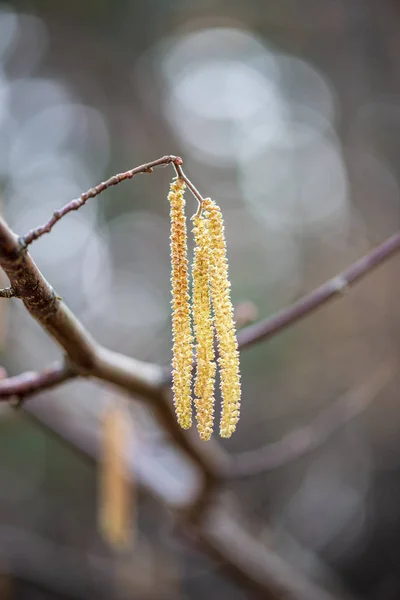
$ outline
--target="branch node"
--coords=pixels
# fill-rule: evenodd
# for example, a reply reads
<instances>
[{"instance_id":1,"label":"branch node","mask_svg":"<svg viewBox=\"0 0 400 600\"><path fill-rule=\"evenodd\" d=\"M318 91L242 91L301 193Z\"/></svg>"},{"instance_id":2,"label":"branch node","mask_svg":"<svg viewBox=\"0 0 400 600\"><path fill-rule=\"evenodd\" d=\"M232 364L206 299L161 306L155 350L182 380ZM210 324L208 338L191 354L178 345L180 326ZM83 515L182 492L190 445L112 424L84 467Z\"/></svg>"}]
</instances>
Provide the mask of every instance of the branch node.
<instances>
[{"instance_id":1,"label":"branch node","mask_svg":"<svg viewBox=\"0 0 400 600\"><path fill-rule=\"evenodd\" d=\"M31 230L26 236L19 236L18 239L18 245L21 252L21 253L25 253L30 242L29 239L31 236L34 239L37 239L33 237L33 233Z\"/></svg>"},{"instance_id":2,"label":"branch node","mask_svg":"<svg viewBox=\"0 0 400 600\"><path fill-rule=\"evenodd\" d=\"M17 411L21 409L22 408L25 401L25 397L21 395L20 396L16 396L10 403L11 406Z\"/></svg>"},{"instance_id":3,"label":"branch node","mask_svg":"<svg viewBox=\"0 0 400 600\"><path fill-rule=\"evenodd\" d=\"M0 298L8 298L19 297L19 295L16 291L12 286L6 288L0 289Z\"/></svg>"},{"instance_id":4,"label":"branch node","mask_svg":"<svg viewBox=\"0 0 400 600\"><path fill-rule=\"evenodd\" d=\"M348 292L349 288L349 283L346 278L341 275L338 275L331 280L332 288L333 286L334 291L343 295L344 295Z\"/></svg>"}]
</instances>

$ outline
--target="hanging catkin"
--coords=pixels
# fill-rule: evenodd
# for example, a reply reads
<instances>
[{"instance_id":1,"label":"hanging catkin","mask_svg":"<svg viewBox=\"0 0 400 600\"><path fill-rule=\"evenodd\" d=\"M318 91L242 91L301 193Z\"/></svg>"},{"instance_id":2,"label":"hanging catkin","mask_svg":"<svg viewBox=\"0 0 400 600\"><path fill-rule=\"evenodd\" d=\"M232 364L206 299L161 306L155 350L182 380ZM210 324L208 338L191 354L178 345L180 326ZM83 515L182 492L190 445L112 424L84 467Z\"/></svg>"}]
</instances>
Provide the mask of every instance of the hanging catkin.
<instances>
[{"instance_id":1,"label":"hanging catkin","mask_svg":"<svg viewBox=\"0 0 400 600\"><path fill-rule=\"evenodd\" d=\"M193 231L195 242L195 249L192 274L193 286L193 321L196 340L196 377L195 384L197 427L201 439L206 440L211 438L213 426L215 373L216 367L214 353L213 326L211 311L209 278L210 256L210 240L206 222L203 216L195 216Z\"/></svg>"},{"instance_id":2,"label":"hanging catkin","mask_svg":"<svg viewBox=\"0 0 400 600\"><path fill-rule=\"evenodd\" d=\"M230 283L228 277L228 266L226 254L226 247L222 215L218 205L208 198L203 201L203 209L207 222L210 239L210 276L212 303L214 314L214 322L217 338L219 355L218 362L220 369L220 380L222 399L222 408L220 428L220 437L230 437L235 429L239 418L241 389L240 385L239 356L233 314L233 309L230 297Z\"/></svg>"},{"instance_id":3,"label":"hanging catkin","mask_svg":"<svg viewBox=\"0 0 400 600\"><path fill-rule=\"evenodd\" d=\"M194 217L194 228L195 248L192 274L193 284L193 294L192 303L196 358L195 402L198 432L203 441L211 438L213 426L215 374L216 368L214 352L214 327L218 346L218 360L222 401L220 432L221 437L230 437L235 430L239 418L241 389L240 384L239 357L231 299L223 221L221 212L216 203L209 198L202 200L197 192L193 192L199 198L199 209ZM184 193L185 183L181 177L177 177L171 184L169 196L171 225L172 304L173 358L173 387L175 407L178 423L187 430L192 424L191 383L194 338L192 332L188 277L187 242Z\"/></svg>"},{"instance_id":4,"label":"hanging catkin","mask_svg":"<svg viewBox=\"0 0 400 600\"><path fill-rule=\"evenodd\" d=\"M130 498L131 490L127 472L126 455L128 448L130 432L129 422L125 409L121 404L117 403L106 410L102 422L101 443L100 472L98 496L99 508L99 523L100 529L106 541L116 550L122 550L128 547L130 542L130 531L131 511Z\"/></svg>"},{"instance_id":5,"label":"hanging catkin","mask_svg":"<svg viewBox=\"0 0 400 600\"><path fill-rule=\"evenodd\" d=\"M191 319L189 297L186 221L184 211L185 205L184 194L185 184L182 179L178 178L172 182L168 197L170 205L171 233L170 237L172 274L171 278L172 286L172 320L173 342L173 388L175 408L178 422L184 430L190 428L192 423L191 406L191 380L193 353L193 338L191 326Z\"/></svg>"}]
</instances>

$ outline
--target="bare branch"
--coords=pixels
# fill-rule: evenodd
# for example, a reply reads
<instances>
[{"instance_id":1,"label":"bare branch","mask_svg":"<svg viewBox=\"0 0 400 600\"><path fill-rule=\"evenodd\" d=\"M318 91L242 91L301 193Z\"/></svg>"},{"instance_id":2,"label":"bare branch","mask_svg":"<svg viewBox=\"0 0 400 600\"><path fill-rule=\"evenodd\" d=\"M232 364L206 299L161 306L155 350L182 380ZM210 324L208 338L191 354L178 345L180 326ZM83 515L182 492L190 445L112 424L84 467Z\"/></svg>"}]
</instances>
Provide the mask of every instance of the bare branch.
<instances>
[{"instance_id":1,"label":"bare branch","mask_svg":"<svg viewBox=\"0 0 400 600\"><path fill-rule=\"evenodd\" d=\"M352 285L368 274L375 268L391 257L400 250L400 232L398 232L335 277L329 280L313 291L290 306L265 319L243 329L238 334L238 342L241 350L272 337L336 297L340 296Z\"/></svg>"},{"instance_id":2,"label":"bare branch","mask_svg":"<svg viewBox=\"0 0 400 600\"><path fill-rule=\"evenodd\" d=\"M332 594L325 590L305 576L294 569L282 558L252 533L240 522L241 518L237 511L229 507L222 501L219 506L214 507L205 517L202 528L198 530L198 538L200 543L207 552L225 564L231 576L254 592L257 597L269 600L280 600L284 598L295 600L337 600L345 597L342 591L336 591Z\"/></svg>"},{"instance_id":3,"label":"bare branch","mask_svg":"<svg viewBox=\"0 0 400 600\"><path fill-rule=\"evenodd\" d=\"M398 370L398 366L394 361L389 359L382 363L358 386L352 389L338 399L335 403L324 410L308 425L291 432L278 441L258 449L245 452L232 456L231 471L231 478L242 478L261 474L286 465L299 458L323 444L337 431L349 421L364 411L378 396L382 390L392 379Z\"/></svg>"},{"instance_id":4,"label":"bare branch","mask_svg":"<svg viewBox=\"0 0 400 600\"><path fill-rule=\"evenodd\" d=\"M189 534L189 540L200 544L203 550L225 568L226 574L234 578L245 588L252 591L258 597L279 600L286 595L294 600L337 600L345 596L340 593L333 596L293 568L245 528L241 521L243 517L227 506L225 502L220 502L216 505L214 496L204 496L204 502L201 513L194 514L192 505L186 510L175 510L175 516ZM24 411L36 422L66 443L86 459L97 461L99 457L99 430L94 426L90 427L74 413L61 405L32 402L24 406ZM141 479L140 470L136 471L134 461L129 461L129 467L132 480L169 506L168 501L160 496L160 490L155 481L149 476L148 465L145 480Z\"/></svg>"},{"instance_id":5,"label":"bare branch","mask_svg":"<svg viewBox=\"0 0 400 600\"><path fill-rule=\"evenodd\" d=\"M26 372L16 376L7 378L0 380L0 401L8 400L13 397L21 398L25 398L31 395L57 386L72 378L77 377L77 372L68 364L58 363L40 372Z\"/></svg>"},{"instance_id":6,"label":"bare branch","mask_svg":"<svg viewBox=\"0 0 400 600\"><path fill-rule=\"evenodd\" d=\"M30 313L52 337L56 340L66 353L70 362L79 373L84 376L98 376L97 359L101 360L101 353L98 345L76 317L56 294L53 289L41 273L27 251L23 250L19 244L17 236L12 232L4 220L0 218L0 265L4 270L9 278L12 286L16 291ZM137 394L148 393L159 385L163 377L163 369L154 365L150 367L147 363L132 360L130 364L132 378L135 378Z\"/></svg>"},{"instance_id":7,"label":"bare branch","mask_svg":"<svg viewBox=\"0 0 400 600\"><path fill-rule=\"evenodd\" d=\"M113 384L130 393L146 397L155 412L160 423L176 443L194 463L201 468L208 483L214 484L219 473L221 475L224 469L223 459L208 453L204 444L195 442L190 435L184 432L177 423L169 391L164 389L165 373L160 368L154 365L139 363L142 374L139 380L135 374L138 370L137 363L134 359L100 347L93 376ZM146 373L148 382L157 382L144 384L144 377Z\"/></svg>"},{"instance_id":8,"label":"bare branch","mask_svg":"<svg viewBox=\"0 0 400 600\"><path fill-rule=\"evenodd\" d=\"M299 300L271 316L240 329L237 338L240 351L245 350L257 344L273 337L335 298L342 295L354 284L370 273L374 269L400 251L400 233L399 231L369 253L351 265L341 273L326 282ZM170 371L166 375L165 384L171 383L172 375Z\"/></svg>"},{"instance_id":9,"label":"bare branch","mask_svg":"<svg viewBox=\"0 0 400 600\"><path fill-rule=\"evenodd\" d=\"M92 338L67 307L55 293L53 289L40 272L28 252L22 249L18 239L0 216L0 265L4 270L10 280L11 286L22 300L28 311L55 340L60 344L67 354L71 362L80 366L80 370L90 369L93 365L96 349L96 345Z\"/></svg>"},{"instance_id":10,"label":"bare branch","mask_svg":"<svg viewBox=\"0 0 400 600\"><path fill-rule=\"evenodd\" d=\"M62 208L54 212L51 218L43 225L31 230L20 240L21 244L25 248L43 235L50 232L55 224L63 217L70 212L77 210L83 206L88 200L97 196L109 188L118 184L126 180L131 179L138 174L152 173L154 167L166 166L172 163L180 165L184 163L181 158L172 155L168 155L149 162L122 173L113 176L107 180L90 189L86 192L82 193L80 197L69 202Z\"/></svg>"}]
</instances>

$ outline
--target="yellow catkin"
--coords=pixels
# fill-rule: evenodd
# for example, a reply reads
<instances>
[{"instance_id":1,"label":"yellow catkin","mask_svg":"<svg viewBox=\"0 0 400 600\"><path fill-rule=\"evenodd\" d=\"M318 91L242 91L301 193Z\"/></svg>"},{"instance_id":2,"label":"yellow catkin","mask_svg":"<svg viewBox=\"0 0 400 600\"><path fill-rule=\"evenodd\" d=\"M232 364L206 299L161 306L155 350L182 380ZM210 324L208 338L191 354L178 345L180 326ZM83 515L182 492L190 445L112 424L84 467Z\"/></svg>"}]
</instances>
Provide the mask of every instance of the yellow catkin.
<instances>
[{"instance_id":1,"label":"yellow catkin","mask_svg":"<svg viewBox=\"0 0 400 600\"><path fill-rule=\"evenodd\" d=\"M187 251L187 241L184 192L185 186L184 181L178 178L172 182L168 197L170 204L171 232L170 236L172 272L171 280L172 284L172 321L173 343L173 387L175 408L178 422L182 428L186 429L190 428L192 423L191 402L191 382L193 351L193 340L190 311Z\"/></svg>"},{"instance_id":2,"label":"yellow catkin","mask_svg":"<svg viewBox=\"0 0 400 600\"><path fill-rule=\"evenodd\" d=\"M99 489L99 522L100 530L104 538L114 550L124 550L129 546L131 536L130 532L131 508L130 498L131 492L127 471L126 456L130 433L129 422L125 410L119 403L108 409L103 417L102 426Z\"/></svg>"},{"instance_id":3,"label":"yellow catkin","mask_svg":"<svg viewBox=\"0 0 400 600\"><path fill-rule=\"evenodd\" d=\"M218 205L207 197L202 205L207 221L210 238L211 249L210 256L210 278L214 316L214 321L218 344L219 356L218 361L220 369L220 380L222 399L222 408L220 428L221 437L230 437L235 430L239 418L241 389L240 383L239 356L233 314L233 309L230 297L230 283L228 277L228 266L226 254L226 247L222 215Z\"/></svg>"},{"instance_id":4,"label":"yellow catkin","mask_svg":"<svg viewBox=\"0 0 400 600\"><path fill-rule=\"evenodd\" d=\"M192 274L193 284L193 321L196 340L196 377L195 384L197 427L201 439L209 440L212 436L214 409L214 389L216 365L215 364L213 332L213 324L211 316L210 290L209 281L210 251L210 239L205 219L201 216L195 216L193 230L195 242L195 250Z\"/></svg>"}]
</instances>

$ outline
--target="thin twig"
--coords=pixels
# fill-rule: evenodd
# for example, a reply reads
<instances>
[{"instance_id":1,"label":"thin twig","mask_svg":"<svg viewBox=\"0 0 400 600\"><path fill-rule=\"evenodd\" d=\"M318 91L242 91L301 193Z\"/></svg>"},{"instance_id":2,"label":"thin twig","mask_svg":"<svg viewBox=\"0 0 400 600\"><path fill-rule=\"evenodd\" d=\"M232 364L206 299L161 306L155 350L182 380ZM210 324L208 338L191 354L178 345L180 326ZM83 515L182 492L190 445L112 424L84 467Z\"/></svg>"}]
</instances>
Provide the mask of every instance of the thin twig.
<instances>
[{"instance_id":1,"label":"thin twig","mask_svg":"<svg viewBox=\"0 0 400 600\"><path fill-rule=\"evenodd\" d=\"M241 330L238 335L239 348L243 350L272 337L336 297L341 295L352 285L368 274L375 268L391 257L400 250L400 232L398 232L377 247L335 277L329 280L293 304L271 316Z\"/></svg>"},{"instance_id":2,"label":"thin twig","mask_svg":"<svg viewBox=\"0 0 400 600\"><path fill-rule=\"evenodd\" d=\"M58 363L40 372L25 372L19 375L0 380L0 401L8 400L13 397L23 398L24 399L31 395L57 386L77 376L77 372L68 364Z\"/></svg>"},{"instance_id":3,"label":"thin twig","mask_svg":"<svg viewBox=\"0 0 400 600\"><path fill-rule=\"evenodd\" d=\"M83 206L88 200L97 196L109 188L118 184L126 180L131 179L137 174L152 173L154 167L166 166L172 163L179 165L183 163L182 159L173 155L167 155L160 158L129 170L113 176L107 180L90 189L86 192L82 193L80 197L69 202L62 208L54 212L51 218L43 225L31 230L24 236L20 240L21 246L26 247L46 233L50 232L55 224L63 217L70 212L77 210Z\"/></svg>"},{"instance_id":4,"label":"thin twig","mask_svg":"<svg viewBox=\"0 0 400 600\"><path fill-rule=\"evenodd\" d=\"M202 207L204 200L200 193L190 180L185 174L182 167L183 162L180 158L181 163L179 160L174 161L173 165L178 177L184 181L198 202L198 209L196 213L192 218L195 218L196 216L200 216Z\"/></svg>"},{"instance_id":5,"label":"thin twig","mask_svg":"<svg viewBox=\"0 0 400 600\"><path fill-rule=\"evenodd\" d=\"M278 441L254 450L247 451L233 456L230 466L230 478L243 478L258 475L284 466L300 458L323 444L337 431L348 422L364 411L379 395L383 389L393 378L399 369L394 360L390 359L383 362L358 386L350 390L320 413L311 423L304 427L295 430L286 435Z\"/></svg>"}]
</instances>

